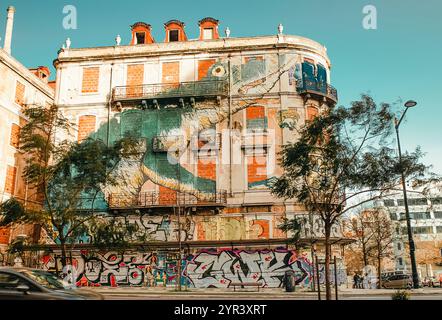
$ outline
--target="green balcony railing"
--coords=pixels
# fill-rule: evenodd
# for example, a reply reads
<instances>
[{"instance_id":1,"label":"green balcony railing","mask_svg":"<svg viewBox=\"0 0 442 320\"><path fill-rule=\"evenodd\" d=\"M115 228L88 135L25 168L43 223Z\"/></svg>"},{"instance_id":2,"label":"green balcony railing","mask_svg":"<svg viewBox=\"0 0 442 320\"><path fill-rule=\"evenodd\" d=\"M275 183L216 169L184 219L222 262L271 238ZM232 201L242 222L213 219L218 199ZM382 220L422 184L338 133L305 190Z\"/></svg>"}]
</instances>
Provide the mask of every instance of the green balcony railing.
<instances>
[{"instance_id":1,"label":"green balcony railing","mask_svg":"<svg viewBox=\"0 0 442 320\"><path fill-rule=\"evenodd\" d=\"M301 94L307 94L307 93L325 97L335 103L338 101L338 94L336 89L332 86L324 82L318 81L315 79L303 79L297 81L297 92Z\"/></svg>"},{"instance_id":2,"label":"green balcony railing","mask_svg":"<svg viewBox=\"0 0 442 320\"><path fill-rule=\"evenodd\" d=\"M174 83L148 84L129 86L118 86L113 89L113 100L116 101L122 100L143 99L179 98L184 97L216 96L226 96L228 91L228 83L224 80L208 80L204 81L198 81Z\"/></svg>"}]
</instances>

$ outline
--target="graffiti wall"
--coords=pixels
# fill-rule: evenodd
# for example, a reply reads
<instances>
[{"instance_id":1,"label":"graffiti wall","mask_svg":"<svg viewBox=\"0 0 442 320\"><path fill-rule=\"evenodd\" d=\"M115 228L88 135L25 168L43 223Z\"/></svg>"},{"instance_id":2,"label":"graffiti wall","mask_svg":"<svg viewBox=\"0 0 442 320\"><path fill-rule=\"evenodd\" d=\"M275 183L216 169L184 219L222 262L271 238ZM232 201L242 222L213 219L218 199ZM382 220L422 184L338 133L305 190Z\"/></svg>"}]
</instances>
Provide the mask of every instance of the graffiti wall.
<instances>
[{"instance_id":1,"label":"graffiti wall","mask_svg":"<svg viewBox=\"0 0 442 320\"><path fill-rule=\"evenodd\" d=\"M209 250L200 250L188 256L182 261L182 284L190 287L201 288L228 288L231 283L238 282L259 283L268 288L278 288L283 286L283 279L286 271L294 271L297 286L308 287L313 279L313 266L307 254L285 249L241 250ZM73 272L77 286L172 286L176 284L177 278L177 255L173 253L139 252L122 254L117 252L92 253L83 251L73 256ZM55 268L55 260L60 257L45 255L41 261L41 267L46 270ZM345 270L339 268L339 283L345 283L346 279ZM320 268L320 281L324 282L324 275L323 268Z\"/></svg>"}]
</instances>

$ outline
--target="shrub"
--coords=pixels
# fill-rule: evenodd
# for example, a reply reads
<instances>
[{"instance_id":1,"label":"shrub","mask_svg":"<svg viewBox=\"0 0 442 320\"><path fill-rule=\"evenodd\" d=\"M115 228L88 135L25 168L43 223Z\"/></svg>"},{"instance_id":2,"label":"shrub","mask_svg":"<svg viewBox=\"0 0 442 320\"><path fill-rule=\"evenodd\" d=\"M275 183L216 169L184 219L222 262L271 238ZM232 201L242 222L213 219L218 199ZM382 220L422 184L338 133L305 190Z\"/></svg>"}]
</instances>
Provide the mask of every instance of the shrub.
<instances>
[{"instance_id":1,"label":"shrub","mask_svg":"<svg viewBox=\"0 0 442 320\"><path fill-rule=\"evenodd\" d=\"M410 298L410 292L409 292L405 290L397 290L392 296L392 300L409 300Z\"/></svg>"}]
</instances>

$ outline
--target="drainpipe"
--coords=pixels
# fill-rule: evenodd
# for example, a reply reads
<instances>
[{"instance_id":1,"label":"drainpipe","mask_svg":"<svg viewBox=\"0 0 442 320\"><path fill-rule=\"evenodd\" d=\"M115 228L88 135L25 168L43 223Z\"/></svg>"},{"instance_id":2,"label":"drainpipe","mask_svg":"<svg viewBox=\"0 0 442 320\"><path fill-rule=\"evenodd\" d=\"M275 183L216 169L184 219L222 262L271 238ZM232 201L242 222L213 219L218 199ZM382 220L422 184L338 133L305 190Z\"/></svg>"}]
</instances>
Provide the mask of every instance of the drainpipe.
<instances>
[{"instance_id":1,"label":"drainpipe","mask_svg":"<svg viewBox=\"0 0 442 320\"><path fill-rule=\"evenodd\" d=\"M112 102L113 92L112 84L113 80L113 71L114 63L111 64L110 77L110 84L109 95L108 112L107 131L107 145L109 148L110 142L110 119Z\"/></svg>"},{"instance_id":2,"label":"drainpipe","mask_svg":"<svg viewBox=\"0 0 442 320\"><path fill-rule=\"evenodd\" d=\"M229 138L230 144L229 142L230 152L229 150L230 163L229 167L230 167L229 173L230 189L230 196L233 196L233 189L232 172L233 166L233 153L232 146L233 142L232 131L232 113L231 109L232 105L232 82L231 61L231 55L229 54L228 58L229 86L229 96L228 94L229 100Z\"/></svg>"},{"instance_id":3,"label":"drainpipe","mask_svg":"<svg viewBox=\"0 0 442 320\"><path fill-rule=\"evenodd\" d=\"M9 54L11 54L11 49L12 37L14 18L15 9L12 5L7 8L7 16L6 27L4 43L4 51Z\"/></svg>"}]
</instances>

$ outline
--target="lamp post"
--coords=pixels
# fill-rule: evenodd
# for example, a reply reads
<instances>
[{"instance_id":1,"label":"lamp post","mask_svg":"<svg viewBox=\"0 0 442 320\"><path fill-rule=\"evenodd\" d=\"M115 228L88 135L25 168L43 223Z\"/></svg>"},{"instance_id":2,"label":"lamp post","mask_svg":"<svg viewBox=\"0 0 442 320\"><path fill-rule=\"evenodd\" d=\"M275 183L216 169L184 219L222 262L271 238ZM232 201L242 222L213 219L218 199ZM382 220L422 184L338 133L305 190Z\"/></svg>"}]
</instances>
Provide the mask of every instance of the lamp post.
<instances>
[{"instance_id":1,"label":"lamp post","mask_svg":"<svg viewBox=\"0 0 442 320\"><path fill-rule=\"evenodd\" d=\"M403 168L401 168L401 177L403 190L405 211L409 247L411 264L412 271L413 285L414 288L419 288L419 279L417 271L415 252L415 244L413 239L413 235L411 227L410 215L409 210L407 196L406 184L405 179L405 173ZM400 142L399 133L399 127L408 109L416 106L417 102L410 100L405 103L405 110L402 115L400 119L395 118L395 127L397 138L398 149L399 157L399 161L402 166L402 158Z\"/></svg>"}]
</instances>

